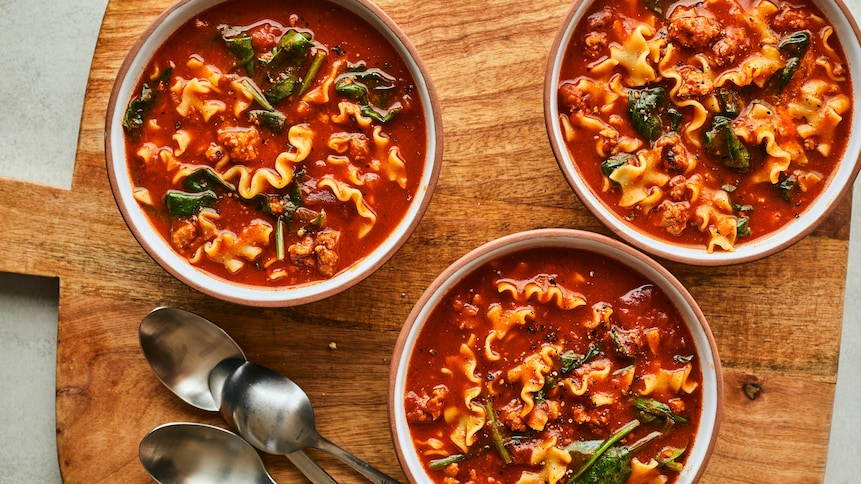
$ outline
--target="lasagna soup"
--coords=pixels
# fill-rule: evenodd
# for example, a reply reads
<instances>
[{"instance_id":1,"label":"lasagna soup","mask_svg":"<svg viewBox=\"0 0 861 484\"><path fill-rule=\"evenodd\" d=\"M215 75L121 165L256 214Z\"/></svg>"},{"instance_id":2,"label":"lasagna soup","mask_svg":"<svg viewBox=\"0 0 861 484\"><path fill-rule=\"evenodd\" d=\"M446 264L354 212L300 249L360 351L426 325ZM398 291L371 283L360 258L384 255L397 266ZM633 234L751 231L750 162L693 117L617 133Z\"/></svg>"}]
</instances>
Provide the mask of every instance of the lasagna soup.
<instances>
[{"instance_id":1,"label":"lasagna soup","mask_svg":"<svg viewBox=\"0 0 861 484\"><path fill-rule=\"evenodd\" d=\"M177 252L200 269L234 282L266 286L290 286L332 277L375 249L402 220L418 190L427 150L427 138L422 106L407 66L387 40L359 16L328 2L260 0L245 2L232 0L206 10L181 27L157 50L144 72L123 119L127 153L137 201L143 206L153 225Z\"/></svg>"},{"instance_id":2,"label":"lasagna soup","mask_svg":"<svg viewBox=\"0 0 861 484\"><path fill-rule=\"evenodd\" d=\"M592 191L626 223L667 242L713 250L732 251L741 244L780 230L803 212L823 190L845 150L853 107L851 81L841 45L833 28L811 1L741 0L670 1L666 0L618 0L592 3L575 28L563 60L558 96L562 132L572 159Z\"/></svg>"},{"instance_id":3,"label":"lasagna soup","mask_svg":"<svg viewBox=\"0 0 861 484\"><path fill-rule=\"evenodd\" d=\"M478 268L452 287L430 313L416 339L405 378L404 407L414 447L433 483L490 483L675 482L693 444L702 409L702 373L693 339L678 311L662 290L632 269L598 253L572 248L543 248L510 253Z\"/></svg>"}]
</instances>

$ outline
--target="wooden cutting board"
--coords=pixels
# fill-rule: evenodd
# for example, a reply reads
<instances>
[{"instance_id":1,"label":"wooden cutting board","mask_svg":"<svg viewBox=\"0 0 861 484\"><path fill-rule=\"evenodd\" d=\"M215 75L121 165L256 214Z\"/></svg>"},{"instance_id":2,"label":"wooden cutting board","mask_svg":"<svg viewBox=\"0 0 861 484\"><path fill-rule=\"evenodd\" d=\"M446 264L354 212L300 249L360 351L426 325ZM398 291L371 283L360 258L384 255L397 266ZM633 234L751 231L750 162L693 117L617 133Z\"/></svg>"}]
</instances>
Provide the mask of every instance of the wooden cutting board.
<instances>
[{"instance_id":1,"label":"wooden cutting board","mask_svg":"<svg viewBox=\"0 0 861 484\"><path fill-rule=\"evenodd\" d=\"M445 140L444 162L434 200L417 231L393 259L363 283L326 301L288 309L255 309L223 303L188 289L157 266L133 240L112 199L105 172L103 135L106 104L118 67L135 39L168 4L168 0L110 0L99 36L85 99L72 189L65 190L0 178L0 270L60 278L56 405L59 460L65 482L151 482L137 459L138 441L152 428L171 421L192 421L223 425L219 416L191 408L163 387L152 374L138 347L137 328L142 316L158 305L176 305L205 315L226 329L254 361L288 375L306 390L314 404L320 433L387 473L403 478L392 444L386 410L390 356L401 325L423 290L444 267L471 249L501 235L542 227L567 227L609 233L579 202L559 171L547 140L542 113L542 78L549 47L570 3L557 0L452 2L448 0L378 0L378 4L407 32L428 66L441 98ZM850 201L845 199L833 216L813 234L782 253L755 263L721 268L704 268L667 264L700 302L717 340L725 373L725 413L716 449L704 482L817 482L823 479L835 388L848 248ZM279 482L300 482L300 474L282 457L264 456ZM356 474L328 456L310 451L340 482L363 482Z\"/></svg>"}]
</instances>

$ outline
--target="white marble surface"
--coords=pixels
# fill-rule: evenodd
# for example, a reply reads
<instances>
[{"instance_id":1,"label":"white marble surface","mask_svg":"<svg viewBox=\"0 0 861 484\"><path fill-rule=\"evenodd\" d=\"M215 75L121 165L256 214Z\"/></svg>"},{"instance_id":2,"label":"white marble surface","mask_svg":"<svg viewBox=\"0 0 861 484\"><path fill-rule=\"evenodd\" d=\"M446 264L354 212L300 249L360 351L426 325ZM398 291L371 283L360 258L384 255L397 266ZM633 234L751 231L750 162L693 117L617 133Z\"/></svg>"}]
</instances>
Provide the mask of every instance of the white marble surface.
<instances>
[{"instance_id":1,"label":"white marble surface","mask_svg":"<svg viewBox=\"0 0 861 484\"><path fill-rule=\"evenodd\" d=\"M70 187L83 97L93 51L107 0L79 0L75 2L44 0L0 0L0 45L4 46L4 65L0 83L0 175L65 188ZM60 482L56 451L54 399L58 280L0 273L0 387L5 388L0 397L0 483L47 483ZM855 189L843 334L826 483L856 483L861 475L861 420L854 411L861 398L861 387L857 384L861 371L861 225L861 183ZM848 4L858 13L861 0L849 0Z\"/></svg>"}]
</instances>

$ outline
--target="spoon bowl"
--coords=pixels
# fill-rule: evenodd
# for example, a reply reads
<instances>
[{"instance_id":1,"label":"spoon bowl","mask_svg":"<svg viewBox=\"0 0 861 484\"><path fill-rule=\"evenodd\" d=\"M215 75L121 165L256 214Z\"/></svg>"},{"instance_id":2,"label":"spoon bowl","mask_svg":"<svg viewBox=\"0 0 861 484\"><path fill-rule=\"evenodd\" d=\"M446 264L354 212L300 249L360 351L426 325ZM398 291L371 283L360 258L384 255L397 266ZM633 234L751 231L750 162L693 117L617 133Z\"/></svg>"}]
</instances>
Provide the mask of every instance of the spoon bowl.
<instances>
[{"instance_id":1,"label":"spoon bowl","mask_svg":"<svg viewBox=\"0 0 861 484\"><path fill-rule=\"evenodd\" d=\"M198 408L210 411L219 411L220 402L216 402L210 387L210 372L225 360L247 360L242 350L228 334L205 318L179 308L162 307L154 310L144 317L139 326L139 339L141 348L152 370L163 384L184 401Z\"/></svg>"},{"instance_id":2,"label":"spoon bowl","mask_svg":"<svg viewBox=\"0 0 861 484\"><path fill-rule=\"evenodd\" d=\"M154 310L144 317L139 328L140 345L147 360L159 380L181 399L195 407L210 411L218 411L221 406L222 389L228 376L246 362L244 353L231 337L217 325L198 315L178 308L162 307ZM335 480L301 450L290 453L283 453L299 470L315 484L334 484ZM227 423L235 428L237 423L228 418Z\"/></svg>"},{"instance_id":3,"label":"spoon bowl","mask_svg":"<svg viewBox=\"0 0 861 484\"><path fill-rule=\"evenodd\" d=\"M318 434L316 430L314 412L307 394L290 379L272 370L247 361L230 374L224 382L222 391L221 412L225 419L235 423L237 429L249 443L260 450L273 453L288 453L311 447L324 451L337 458L373 482L381 484L392 484L396 481Z\"/></svg>"},{"instance_id":4,"label":"spoon bowl","mask_svg":"<svg viewBox=\"0 0 861 484\"><path fill-rule=\"evenodd\" d=\"M222 428L203 424L187 423L172 423L155 428L144 437L139 447L139 457L146 471L160 484L173 484L194 483L199 484L233 482L240 482L252 484L274 484L275 482L266 470L262 461L254 448L244 440L235 434Z\"/></svg>"},{"instance_id":5,"label":"spoon bowl","mask_svg":"<svg viewBox=\"0 0 861 484\"><path fill-rule=\"evenodd\" d=\"M315 429L315 417L311 403L304 391L290 379L270 369L251 363L245 363L230 374L223 384L221 413L226 420L236 423L237 429L253 446L263 451L278 454L284 454L310 447L316 447L320 438Z\"/></svg>"}]
</instances>

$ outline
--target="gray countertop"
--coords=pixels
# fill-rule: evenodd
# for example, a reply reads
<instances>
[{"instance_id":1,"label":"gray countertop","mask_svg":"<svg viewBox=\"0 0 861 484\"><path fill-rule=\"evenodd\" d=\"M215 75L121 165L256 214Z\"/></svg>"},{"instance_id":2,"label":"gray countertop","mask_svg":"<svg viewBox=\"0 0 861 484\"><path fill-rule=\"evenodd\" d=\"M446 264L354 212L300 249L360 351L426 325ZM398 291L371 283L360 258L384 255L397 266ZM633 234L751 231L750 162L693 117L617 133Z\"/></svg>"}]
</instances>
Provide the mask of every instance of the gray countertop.
<instances>
[{"instance_id":1,"label":"gray countertop","mask_svg":"<svg viewBox=\"0 0 861 484\"><path fill-rule=\"evenodd\" d=\"M0 40L4 53L3 74L0 78L0 175L63 188L70 187L84 93L91 60L107 0L80 0L76 2L0 0ZM61 481L57 460L54 404L57 322L59 285L56 279L0 273L0 387L7 389L0 393L0 429L0 483L49 483ZM861 473L861 419L854 415L853 408L861 398L861 386L857 385L861 372L861 245L861 186L861 182L855 187L842 341L828 463L825 483L855 483ZM861 12L861 0L848 0L851 11Z\"/></svg>"}]
</instances>

